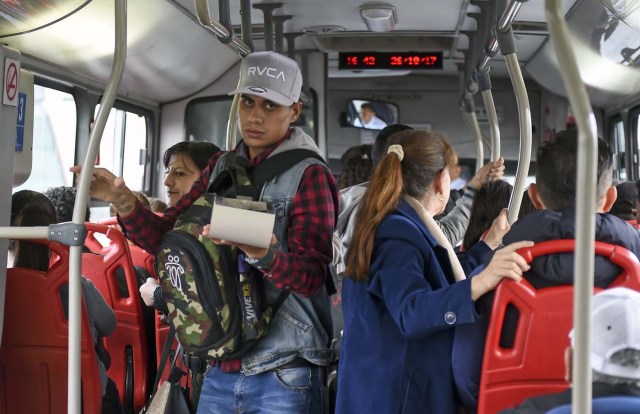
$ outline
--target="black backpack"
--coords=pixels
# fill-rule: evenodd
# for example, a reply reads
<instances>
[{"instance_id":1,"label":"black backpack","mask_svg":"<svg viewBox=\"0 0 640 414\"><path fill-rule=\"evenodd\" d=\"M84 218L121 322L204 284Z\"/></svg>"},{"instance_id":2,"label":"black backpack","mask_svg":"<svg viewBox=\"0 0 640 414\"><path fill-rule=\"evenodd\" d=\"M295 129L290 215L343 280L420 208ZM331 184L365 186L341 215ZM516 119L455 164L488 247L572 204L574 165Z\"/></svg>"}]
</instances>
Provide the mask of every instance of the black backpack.
<instances>
[{"instance_id":1,"label":"black backpack","mask_svg":"<svg viewBox=\"0 0 640 414\"><path fill-rule=\"evenodd\" d=\"M217 194L226 197L249 197L254 200L258 199L265 183L305 159L314 158L324 161L318 154L310 150L296 149L271 156L251 170L247 164L247 160L229 151L218 160L224 167L219 174L211 178L208 191L194 202L177 220L173 229L165 234L156 256L156 269L169 312L169 319L182 346L188 351L206 359L235 359L250 351L268 332L269 325L275 314L288 295L288 291L284 290L273 304L267 304L263 290L261 274L256 275L253 270L244 260L243 253L229 246L215 244L209 239L202 236L202 228L209 223L214 199Z\"/></svg>"}]
</instances>

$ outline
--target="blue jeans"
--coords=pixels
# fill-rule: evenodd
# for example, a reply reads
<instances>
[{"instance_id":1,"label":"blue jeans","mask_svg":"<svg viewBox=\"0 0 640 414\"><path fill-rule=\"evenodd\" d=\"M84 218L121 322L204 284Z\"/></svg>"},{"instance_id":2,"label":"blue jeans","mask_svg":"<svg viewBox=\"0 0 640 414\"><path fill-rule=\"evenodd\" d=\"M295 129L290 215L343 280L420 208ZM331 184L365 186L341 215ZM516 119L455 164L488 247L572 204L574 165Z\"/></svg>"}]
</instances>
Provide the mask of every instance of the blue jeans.
<instances>
[{"instance_id":1,"label":"blue jeans","mask_svg":"<svg viewBox=\"0 0 640 414\"><path fill-rule=\"evenodd\" d=\"M200 397L197 414L274 414L278 413L297 414L324 414L323 384L321 382L321 368L314 366L285 369L277 369L256 375L246 376L239 372L229 373L224 373L217 367L209 367L205 375Z\"/></svg>"}]
</instances>

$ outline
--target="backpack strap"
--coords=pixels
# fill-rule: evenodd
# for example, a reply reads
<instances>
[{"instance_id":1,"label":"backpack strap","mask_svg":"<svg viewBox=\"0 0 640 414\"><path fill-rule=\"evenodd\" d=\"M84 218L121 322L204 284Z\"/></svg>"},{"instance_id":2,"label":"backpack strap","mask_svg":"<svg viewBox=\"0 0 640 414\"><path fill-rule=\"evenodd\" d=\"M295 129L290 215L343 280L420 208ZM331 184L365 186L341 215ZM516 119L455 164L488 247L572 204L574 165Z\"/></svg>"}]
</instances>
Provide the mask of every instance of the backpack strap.
<instances>
[{"instance_id":1,"label":"backpack strap","mask_svg":"<svg viewBox=\"0 0 640 414\"><path fill-rule=\"evenodd\" d=\"M171 345L175 337L175 331L172 322L169 327L169 333L162 352L160 361L152 390L152 396L157 390L158 384L163 372L171 350ZM175 358L173 359L170 370L172 370L175 365ZM176 352L176 356L179 354Z\"/></svg>"},{"instance_id":2,"label":"backpack strap","mask_svg":"<svg viewBox=\"0 0 640 414\"><path fill-rule=\"evenodd\" d=\"M303 160L309 158L313 158L321 161L323 165L327 165L325 160L316 152L308 149L293 149L271 156L253 168L251 174L254 184L254 200L258 199L265 183L269 181L281 173L289 169Z\"/></svg>"},{"instance_id":3,"label":"backpack strap","mask_svg":"<svg viewBox=\"0 0 640 414\"><path fill-rule=\"evenodd\" d=\"M253 168L249 168L247 160L243 157L239 157L232 151L226 153L217 161L225 164L217 175L209 180L208 192L215 192L225 197L237 198L238 196L250 198L254 200L258 199L265 183L307 158L313 158L319 160L326 166L326 162L317 152L307 149L293 149L269 157Z\"/></svg>"},{"instance_id":4,"label":"backpack strap","mask_svg":"<svg viewBox=\"0 0 640 414\"><path fill-rule=\"evenodd\" d=\"M281 173L287 170L303 160L309 158L313 158L321 161L323 165L327 166L326 162L319 154L314 151L306 149L295 149L273 155L255 167L252 172L254 179L255 194L254 199L258 199L265 183ZM327 268L327 276L325 279L325 285L328 295L334 295L337 291L331 273L330 268ZM283 291L276 301L272 306L276 311L286 298Z\"/></svg>"},{"instance_id":5,"label":"backpack strap","mask_svg":"<svg viewBox=\"0 0 640 414\"><path fill-rule=\"evenodd\" d=\"M233 197L242 196L248 196L254 200L258 200L264 184L307 158L313 158L318 160L327 167L326 161L316 152L308 149L295 149L272 155L251 169L251 173L247 174L248 167L246 158L239 157L232 151L223 155L217 162L225 162L223 169L216 177L212 176L209 182L209 192L216 192L226 188L235 187L235 194L227 192L220 195ZM335 294L337 290L328 267L325 286L329 295ZM288 294L278 298L274 304L276 309L283 303ZM251 185L251 178L253 178L253 185Z\"/></svg>"},{"instance_id":6,"label":"backpack strap","mask_svg":"<svg viewBox=\"0 0 640 414\"><path fill-rule=\"evenodd\" d=\"M223 165L217 174L210 177L207 192L215 193L225 197L235 198L242 197L252 198L254 193L254 188L252 184L250 175L248 173L248 162L245 158L237 156L236 152L230 151L221 156L217 162Z\"/></svg>"}]
</instances>

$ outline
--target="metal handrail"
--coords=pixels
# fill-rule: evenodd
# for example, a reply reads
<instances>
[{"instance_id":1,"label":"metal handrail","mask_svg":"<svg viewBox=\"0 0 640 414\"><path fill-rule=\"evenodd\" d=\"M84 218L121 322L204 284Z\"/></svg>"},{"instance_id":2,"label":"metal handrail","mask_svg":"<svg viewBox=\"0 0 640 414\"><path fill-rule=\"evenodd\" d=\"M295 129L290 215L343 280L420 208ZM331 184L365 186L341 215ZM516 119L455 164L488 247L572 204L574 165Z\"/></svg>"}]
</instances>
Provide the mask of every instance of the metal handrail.
<instances>
[{"instance_id":1,"label":"metal handrail","mask_svg":"<svg viewBox=\"0 0 640 414\"><path fill-rule=\"evenodd\" d=\"M523 2L528 0L512 0L505 9L499 21L497 26L497 30L501 32L506 32L510 29L513 22L522 5Z\"/></svg>"},{"instance_id":2,"label":"metal handrail","mask_svg":"<svg viewBox=\"0 0 640 414\"><path fill-rule=\"evenodd\" d=\"M463 118L468 127L472 130L475 138L474 140L476 145L476 171L483 167L484 161L484 150L482 133L480 128L478 122L473 105L473 98L469 96L469 99L463 102Z\"/></svg>"},{"instance_id":3,"label":"metal handrail","mask_svg":"<svg viewBox=\"0 0 640 414\"><path fill-rule=\"evenodd\" d=\"M194 0L196 12L198 19L203 26L213 32L219 39L230 39L229 44L240 53L241 56L245 56L252 52L251 48L240 39L233 35L231 33L226 27L211 17L211 16L208 4L208 0Z\"/></svg>"},{"instance_id":4,"label":"metal handrail","mask_svg":"<svg viewBox=\"0 0 640 414\"><path fill-rule=\"evenodd\" d=\"M504 56L511 81L514 88L518 109L520 140L519 157L514 186L510 199L508 210L508 222L511 224L517 220L529 170L531 156L532 140L532 126L530 105L526 89L517 57L515 53L509 53Z\"/></svg>"},{"instance_id":5,"label":"metal handrail","mask_svg":"<svg viewBox=\"0 0 640 414\"><path fill-rule=\"evenodd\" d=\"M117 90L121 80L125 65L127 46L127 37L126 0L116 0L114 4L115 18L115 37L114 58L109 80L104 93L94 126L90 134L90 140L83 167L80 174L72 219L74 224L84 224L93 171L93 167L100 145L100 141L110 112L117 95ZM81 414L81 390L80 385L81 349L81 264L82 246L71 246L69 264L69 348L68 373L69 377L68 396L68 413Z\"/></svg>"},{"instance_id":6,"label":"metal handrail","mask_svg":"<svg viewBox=\"0 0 640 414\"><path fill-rule=\"evenodd\" d=\"M495 162L501 157L501 138L497 114L491 90L492 89L482 90L482 98L487 112L490 129L491 139L491 150L490 161Z\"/></svg>"},{"instance_id":7,"label":"metal handrail","mask_svg":"<svg viewBox=\"0 0 640 414\"><path fill-rule=\"evenodd\" d=\"M574 285L574 342L572 382L572 414L591 414L592 376L590 361L591 337L591 307L594 277L595 209L597 175L597 127L595 118L585 86L581 80L578 66L570 43L568 31L559 0L545 0L545 11L549 26L550 36L557 59L560 63L559 67L569 100L575 116L578 132L577 176L576 187L576 200L586 200L590 202L577 202L574 265L575 272Z\"/></svg>"}]
</instances>

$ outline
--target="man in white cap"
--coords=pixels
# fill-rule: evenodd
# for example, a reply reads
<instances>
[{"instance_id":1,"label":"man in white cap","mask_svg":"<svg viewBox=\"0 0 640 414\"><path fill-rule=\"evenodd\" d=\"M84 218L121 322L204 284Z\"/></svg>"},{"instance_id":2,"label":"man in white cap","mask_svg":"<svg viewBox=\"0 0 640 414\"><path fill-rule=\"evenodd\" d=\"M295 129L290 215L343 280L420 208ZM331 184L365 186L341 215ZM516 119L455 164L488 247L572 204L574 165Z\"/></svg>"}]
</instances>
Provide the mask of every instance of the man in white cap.
<instances>
[{"instance_id":1,"label":"man in white cap","mask_svg":"<svg viewBox=\"0 0 640 414\"><path fill-rule=\"evenodd\" d=\"M321 367L329 365L333 354L328 348L331 337L331 319L325 282L332 255L332 235L338 208L338 191L333 175L323 162L311 157L300 162L264 185L260 200L272 202L277 212L272 246L268 249L238 244L256 274L261 276L268 300L274 301L285 288L290 292L271 323L267 335L251 352L236 360L213 362L206 373L197 413L233 413L239 410L256 413L323 413ZM303 77L296 61L274 52L256 52L245 57L241 64L239 87L230 94L239 94L238 124L243 139L234 150L236 155L247 158L250 168L276 154L300 148L320 153L312 138L299 129L291 126L299 117L302 105L299 101ZM95 169L91 191L93 197L110 202L116 207L120 224L129 238L149 252L155 252L164 233L172 229L177 218L207 190L210 177L215 176L223 167L217 163L223 152L211 158L208 166L190 191L160 217L143 207L120 178L103 169ZM78 172L81 167L75 166L71 171Z\"/></svg>"},{"instance_id":2,"label":"man in white cap","mask_svg":"<svg viewBox=\"0 0 640 414\"><path fill-rule=\"evenodd\" d=\"M591 365L593 372L593 398L616 396L632 396L640 398L640 293L626 288L616 287L598 293L593 297L591 324L592 322L592 338ZM534 397L526 400L516 408L502 411L501 414L543 414L555 407L571 403L571 388L564 392ZM567 381L571 384L571 370L572 348L567 348L565 355ZM569 335L573 345L573 334Z\"/></svg>"}]
</instances>

